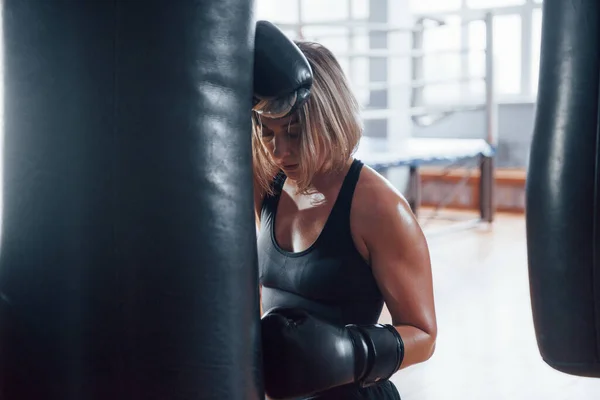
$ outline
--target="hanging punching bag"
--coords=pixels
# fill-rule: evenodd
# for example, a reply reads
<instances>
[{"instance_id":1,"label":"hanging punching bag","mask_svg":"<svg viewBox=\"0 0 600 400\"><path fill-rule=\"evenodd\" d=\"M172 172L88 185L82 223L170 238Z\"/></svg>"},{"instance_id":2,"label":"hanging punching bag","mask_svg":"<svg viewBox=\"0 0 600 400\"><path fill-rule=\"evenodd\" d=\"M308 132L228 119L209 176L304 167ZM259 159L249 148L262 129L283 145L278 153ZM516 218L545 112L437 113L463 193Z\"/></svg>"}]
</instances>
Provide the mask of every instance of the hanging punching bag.
<instances>
[{"instance_id":1,"label":"hanging punching bag","mask_svg":"<svg viewBox=\"0 0 600 400\"><path fill-rule=\"evenodd\" d=\"M598 126L599 48L598 18L600 13L598 0L545 0L543 6L543 19L540 74L537 110L527 181L526 204L527 243L532 310L538 346L543 359L553 368L571 374L600 378L600 183Z\"/></svg>"},{"instance_id":2,"label":"hanging punching bag","mask_svg":"<svg viewBox=\"0 0 600 400\"><path fill-rule=\"evenodd\" d=\"M253 44L252 2L245 0L130 1L126 0L80 1L3 0L4 75L2 209L0 252L0 399L88 400L263 399L260 370L258 292L251 164L251 127Z\"/></svg>"}]
</instances>

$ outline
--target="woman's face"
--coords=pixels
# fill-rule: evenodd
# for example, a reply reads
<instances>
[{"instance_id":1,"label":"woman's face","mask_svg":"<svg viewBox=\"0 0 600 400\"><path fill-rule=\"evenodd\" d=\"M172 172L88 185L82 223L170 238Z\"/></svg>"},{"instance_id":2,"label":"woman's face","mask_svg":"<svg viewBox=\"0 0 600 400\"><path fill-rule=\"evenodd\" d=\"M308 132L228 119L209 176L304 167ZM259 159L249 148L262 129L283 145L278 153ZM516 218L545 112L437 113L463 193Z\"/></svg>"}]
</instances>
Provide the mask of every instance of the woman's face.
<instances>
[{"instance_id":1,"label":"woman's face","mask_svg":"<svg viewBox=\"0 0 600 400\"><path fill-rule=\"evenodd\" d=\"M277 166L285 173L288 178L293 179L294 175L298 172L300 160L299 155L299 140L301 132L301 127L297 112L290 116L277 119L262 118L262 134L261 141Z\"/></svg>"}]
</instances>

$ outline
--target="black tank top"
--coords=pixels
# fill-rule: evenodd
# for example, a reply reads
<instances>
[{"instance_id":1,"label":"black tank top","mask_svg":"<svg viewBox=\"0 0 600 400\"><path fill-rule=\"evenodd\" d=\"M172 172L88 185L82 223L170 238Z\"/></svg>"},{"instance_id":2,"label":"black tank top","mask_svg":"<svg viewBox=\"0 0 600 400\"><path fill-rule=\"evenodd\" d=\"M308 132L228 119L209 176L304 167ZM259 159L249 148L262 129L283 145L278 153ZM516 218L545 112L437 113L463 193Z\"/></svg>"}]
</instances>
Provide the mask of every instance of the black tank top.
<instances>
[{"instance_id":1,"label":"black tank top","mask_svg":"<svg viewBox=\"0 0 600 400\"><path fill-rule=\"evenodd\" d=\"M273 181L274 195L265 197L261 211L261 227L258 238L258 257L262 295L262 305L264 313L275 306L298 307L310 311L316 316L337 324L373 324L378 322L384 302L369 265L363 259L354 244L350 228L350 215L353 196L363 165L362 161L354 160L345 178L331 212L317 240L306 250L299 252L290 252L278 247L275 236L275 221L279 200L286 177L280 173ZM361 388L354 384L340 386L299 400L400 400L399 393L391 381L385 380L367 388Z\"/></svg>"},{"instance_id":2,"label":"black tank top","mask_svg":"<svg viewBox=\"0 0 600 400\"><path fill-rule=\"evenodd\" d=\"M261 227L258 239L258 256L260 279L262 286L262 304L264 313L274 306L284 306L299 307L311 311L315 315L337 324L370 324L377 323L383 306L383 298L373 276L369 265L365 262L355 246L351 235L350 224L350 212L354 192L363 164L358 160L354 160L344 180L334 205L318 238L308 249L300 252L289 252L279 247L275 237L275 221L279 199L286 177L282 174L278 175L273 182L275 195L266 197L263 202L261 213Z\"/></svg>"}]
</instances>

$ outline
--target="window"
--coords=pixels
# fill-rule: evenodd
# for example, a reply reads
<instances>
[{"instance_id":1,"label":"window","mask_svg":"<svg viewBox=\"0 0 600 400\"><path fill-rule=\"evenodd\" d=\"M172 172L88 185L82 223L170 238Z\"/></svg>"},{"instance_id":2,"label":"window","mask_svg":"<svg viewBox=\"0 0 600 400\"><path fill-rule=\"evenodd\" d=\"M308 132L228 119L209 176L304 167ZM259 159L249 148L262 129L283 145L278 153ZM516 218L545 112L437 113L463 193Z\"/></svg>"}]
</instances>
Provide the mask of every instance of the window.
<instances>
[{"instance_id":1,"label":"window","mask_svg":"<svg viewBox=\"0 0 600 400\"><path fill-rule=\"evenodd\" d=\"M316 41L322 44L334 53L347 53L351 50L350 45L351 45L350 38L350 29L346 27L326 26L304 26L301 30L304 38Z\"/></svg>"},{"instance_id":2,"label":"window","mask_svg":"<svg viewBox=\"0 0 600 400\"><path fill-rule=\"evenodd\" d=\"M506 94L513 95L521 93L521 20L520 15L498 15L494 17L494 29L493 33L494 43L494 85L498 95ZM472 50L469 55L469 76L485 76L485 56L484 50L486 39L486 27L484 21L476 21L469 24L469 46ZM469 86L472 94L481 95L484 87L481 83L472 82Z\"/></svg>"},{"instance_id":3,"label":"window","mask_svg":"<svg viewBox=\"0 0 600 400\"><path fill-rule=\"evenodd\" d=\"M366 20L368 19L370 13L369 10L369 0L352 0L351 7L351 16L353 19Z\"/></svg>"},{"instance_id":4,"label":"window","mask_svg":"<svg viewBox=\"0 0 600 400\"><path fill-rule=\"evenodd\" d=\"M483 15L480 10L489 9L494 13L494 65L496 97L499 102L513 99L533 100L531 96L536 94L539 72L541 18L541 0L463 0L458 2L439 0L409 0L413 16L439 12L445 20L455 16L457 19L478 17ZM455 32L446 31L446 35L434 33L435 29L431 29L425 44L427 51L466 47L470 50L467 55L454 57L446 56L430 56L425 62L426 78L446 79L452 76L471 80L463 84L457 82L453 85L426 88L425 101L435 101L443 99L452 99L456 102L476 102L484 99L485 87L484 79L486 71L485 44L485 22L475 21L467 24L465 28ZM529 53L522 54L522 46L532 49ZM530 39L531 43L524 42Z\"/></svg>"},{"instance_id":5,"label":"window","mask_svg":"<svg viewBox=\"0 0 600 400\"><path fill-rule=\"evenodd\" d=\"M539 8L533 10L532 19L532 26L531 39L532 43L531 52L531 91L533 95L537 94L539 74L541 47L541 38L542 16L542 10Z\"/></svg>"},{"instance_id":6,"label":"window","mask_svg":"<svg viewBox=\"0 0 600 400\"><path fill-rule=\"evenodd\" d=\"M424 102L428 104L456 102L460 93L460 85L459 79L461 72L461 55L459 51L461 47L461 31L460 18L456 17L450 17L446 19L448 25L425 30L423 37L423 49L427 54L423 59L423 79L427 84L423 91L423 96ZM448 52L448 50L453 50L453 52Z\"/></svg>"},{"instance_id":7,"label":"window","mask_svg":"<svg viewBox=\"0 0 600 400\"><path fill-rule=\"evenodd\" d=\"M341 65L360 104L365 111L365 121L386 122L395 115L394 109L409 104L413 89L421 82L426 84L421 93L424 105L451 107L466 103L482 104L485 100L486 49L486 27L484 21L472 19L482 17L486 8L494 13L494 82L497 101L532 101L536 93L539 73L540 45L542 13L540 0L383 0L379 2L367 0L255 0L255 18L270 20L279 25L288 36L296 40L300 34L305 39L320 42L332 51ZM411 59L407 57L412 44L410 31L398 29L383 33L368 30L362 23L385 21L396 28L410 28L420 15L432 15L445 21L442 27L429 22L423 36L423 50L427 53L422 59L422 74L416 83L412 81ZM532 51L522 54L522 46Z\"/></svg>"},{"instance_id":8,"label":"window","mask_svg":"<svg viewBox=\"0 0 600 400\"><path fill-rule=\"evenodd\" d=\"M341 21L349 19L348 1L330 0L301 0L301 10L303 22L308 23L322 22ZM284 4L287 2L279 0L279 4Z\"/></svg>"},{"instance_id":9,"label":"window","mask_svg":"<svg viewBox=\"0 0 600 400\"><path fill-rule=\"evenodd\" d=\"M443 50L458 50L461 46L460 36L461 34L461 21L460 17L453 16L445 18L446 26L434 27L424 30L423 45L424 50L429 52Z\"/></svg>"},{"instance_id":10,"label":"window","mask_svg":"<svg viewBox=\"0 0 600 400\"><path fill-rule=\"evenodd\" d=\"M526 0L466 0L467 7L477 9L499 7L512 6L516 6L525 4Z\"/></svg>"},{"instance_id":11,"label":"window","mask_svg":"<svg viewBox=\"0 0 600 400\"><path fill-rule=\"evenodd\" d=\"M494 68L495 80L494 84L499 94L519 94L521 90L521 19L520 15L499 15L494 18Z\"/></svg>"},{"instance_id":12,"label":"window","mask_svg":"<svg viewBox=\"0 0 600 400\"><path fill-rule=\"evenodd\" d=\"M467 56L467 76L474 78L465 85L468 89L468 96L470 100L480 102L484 101L485 89L485 81L481 78L484 78L486 73L486 27L484 21L476 21L468 24L468 44L469 52Z\"/></svg>"},{"instance_id":13,"label":"window","mask_svg":"<svg viewBox=\"0 0 600 400\"><path fill-rule=\"evenodd\" d=\"M347 74L347 77L361 107L366 107L369 102L370 90L366 87L369 83L369 60L365 57L356 57L350 63L350 70Z\"/></svg>"},{"instance_id":14,"label":"window","mask_svg":"<svg viewBox=\"0 0 600 400\"><path fill-rule=\"evenodd\" d=\"M411 13L419 14L441 12L459 10L461 7L461 0L409 0Z\"/></svg>"},{"instance_id":15,"label":"window","mask_svg":"<svg viewBox=\"0 0 600 400\"><path fill-rule=\"evenodd\" d=\"M284 1L278 0L260 0L254 2L255 12L255 18L258 20L267 20L278 23L284 23L293 24L298 23L299 19L298 6L298 0L288 0Z\"/></svg>"}]
</instances>

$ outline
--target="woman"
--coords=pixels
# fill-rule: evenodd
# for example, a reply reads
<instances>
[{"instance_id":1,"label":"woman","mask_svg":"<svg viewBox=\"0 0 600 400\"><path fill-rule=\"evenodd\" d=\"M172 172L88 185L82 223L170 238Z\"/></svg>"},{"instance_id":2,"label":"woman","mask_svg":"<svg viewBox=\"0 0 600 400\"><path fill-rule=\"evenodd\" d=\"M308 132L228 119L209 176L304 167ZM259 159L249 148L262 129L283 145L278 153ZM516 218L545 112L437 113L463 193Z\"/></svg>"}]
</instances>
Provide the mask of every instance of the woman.
<instances>
[{"instance_id":1,"label":"woman","mask_svg":"<svg viewBox=\"0 0 600 400\"><path fill-rule=\"evenodd\" d=\"M384 302L392 317L392 326L403 340L404 352L400 369L428 360L434 352L437 331L429 253L425 238L414 216L402 195L376 172L352 157L362 133L358 104L336 59L324 46L309 42L295 42L308 60L314 76L311 96L298 112L281 118L268 118L260 114L260 103L253 114L253 146L256 218L259 229L258 248L261 290L261 310L266 311L280 306L305 310L323 320L341 326L352 324L377 324ZM310 399L400 399L397 389L387 378L367 387L354 383L340 385L314 394Z\"/></svg>"}]
</instances>

